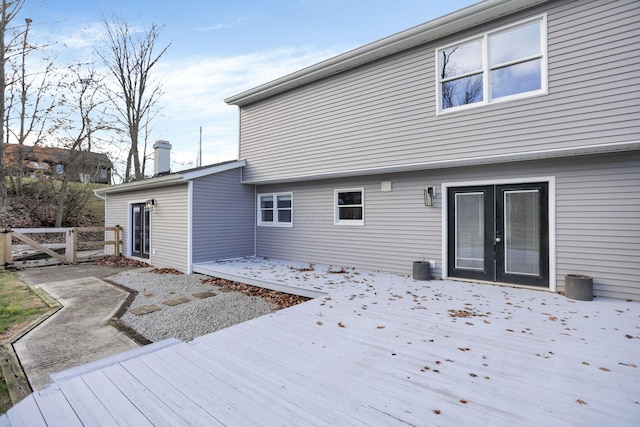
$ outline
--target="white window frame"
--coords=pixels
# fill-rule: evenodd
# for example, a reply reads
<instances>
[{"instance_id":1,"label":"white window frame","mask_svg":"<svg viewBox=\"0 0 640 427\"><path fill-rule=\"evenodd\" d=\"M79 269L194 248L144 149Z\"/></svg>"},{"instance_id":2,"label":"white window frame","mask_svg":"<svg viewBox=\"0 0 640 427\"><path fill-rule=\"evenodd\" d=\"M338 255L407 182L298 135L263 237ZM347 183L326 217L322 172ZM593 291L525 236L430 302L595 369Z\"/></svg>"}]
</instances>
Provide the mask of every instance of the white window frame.
<instances>
[{"instance_id":1,"label":"white window frame","mask_svg":"<svg viewBox=\"0 0 640 427\"><path fill-rule=\"evenodd\" d=\"M348 188L344 189L334 189L334 225L362 226L364 226L365 214L365 193L364 188ZM339 214L339 207L346 207L343 205L339 205L338 198L338 194L345 192L361 192L361 204L357 205L348 205L346 206L361 207L362 209L362 219L340 219Z\"/></svg>"},{"instance_id":2,"label":"white window frame","mask_svg":"<svg viewBox=\"0 0 640 427\"><path fill-rule=\"evenodd\" d=\"M278 193L261 193L257 194L257 226L280 227L293 227L293 192L280 192ZM282 209L282 210L286 209L290 210L291 214L291 222L282 222L278 221L278 208L277 204L278 196L286 196L290 197L291 201L291 207ZM273 221L262 221L261 197L272 197L273 203L273 208L270 209L273 210Z\"/></svg>"},{"instance_id":3,"label":"white window frame","mask_svg":"<svg viewBox=\"0 0 640 427\"><path fill-rule=\"evenodd\" d=\"M440 47L435 50L436 107L436 115L445 114L498 103L548 94L548 63L547 40L547 15L543 14L530 18L452 43ZM494 99L491 99L491 68L489 64L489 51L488 46L489 36L510 30L535 22L540 22L540 55L520 58L512 63L518 63L537 58L541 59L541 89L519 93ZM442 82L439 74L441 61L439 53L443 50L477 40L481 41L482 57L483 101L442 109ZM463 78L466 74L459 74L456 78ZM506 64L500 64L497 69Z\"/></svg>"}]
</instances>

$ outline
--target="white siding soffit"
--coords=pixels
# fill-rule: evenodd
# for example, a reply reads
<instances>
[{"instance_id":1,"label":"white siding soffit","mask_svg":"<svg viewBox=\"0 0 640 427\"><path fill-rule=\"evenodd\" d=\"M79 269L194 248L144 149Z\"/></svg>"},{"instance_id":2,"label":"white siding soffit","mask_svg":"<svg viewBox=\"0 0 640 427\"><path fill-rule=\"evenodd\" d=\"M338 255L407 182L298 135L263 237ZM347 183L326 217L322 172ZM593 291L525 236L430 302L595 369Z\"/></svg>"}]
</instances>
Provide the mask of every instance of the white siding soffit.
<instances>
[{"instance_id":1,"label":"white siding soffit","mask_svg":"<svg viewBox=\"0 0 640 427\"><path fill-rule=\"evenodd\" d=\"M549 0L486 0L377 41L352 50L267 83L225 99L225 102L232 105L243 106L312 82L414 47L515 12L543 3Z\"/></svg>"},{"instance_id":2,"label":"white siding soffit","mask_svg":"<svg viewBox=\"0 0 640 427\"><path fill-rule=\"evenodd\" d=\"M603 144L546 150L533 151L495 155L481 156L439 161L415 163L399 165L331 172L309 175L301 175L263 180L243 180L242 184L269 184L316 180L391 173L408 172L419 170L439 169L511 162L538 160L573 156L588 155L640 150L640 141L625 142L610 144Z\"/></svg>"},{"instance_id":3,"label":"white siding soffit","mask_svg":"<svg viewBox=\"0 0 640 427\"><path fill-rule=\"evenodd\" d=\"M179 172L168 175L131 182L95 190L96 196L102 198L101 195L113 193L117 193L135 191L168 186L182 184L195 179L246 166L246 160L238 160L214 165L183 173Z\"/></svg>"}]
</instances>

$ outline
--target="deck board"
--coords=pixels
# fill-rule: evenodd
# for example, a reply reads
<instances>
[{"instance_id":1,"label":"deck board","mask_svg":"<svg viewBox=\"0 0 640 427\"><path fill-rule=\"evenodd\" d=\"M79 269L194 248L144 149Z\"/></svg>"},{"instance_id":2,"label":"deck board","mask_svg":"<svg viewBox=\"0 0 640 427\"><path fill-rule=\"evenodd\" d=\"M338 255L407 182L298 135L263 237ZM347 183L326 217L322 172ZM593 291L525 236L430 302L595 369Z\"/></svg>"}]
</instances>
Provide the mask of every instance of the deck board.
<instances>
[{"instance_id":1,"label":"deck board","mask_svg":"<svg viewBox=\"0 0 640 427\"><path fill-rule=\"evenodd\" d=\"M56 385L53 385L39 392L33 393L33 396L45 420L50 420L55 419L60 425L64 425L69 427L78 426L83 426L70 404Z\"/></svg>"},{"instance_id":2,"label":"deck board","mask_svg":"<svg viewBox=\"0 0 640 427\"><path fill-rule=\"evenodd\" d=\"M46 427L47 425L32 394L20 401L20 410L15 407L8 410L7 413L8 418L12 426L19 427Z\"/></svg>"},{"instance_id":3,"label":"deck board","mask_svg":"<svg viewBox=\"0 0 640 427\"><path fill-rule=\"evenodd\" d=\"M224 424L219 420L206 408L198 404L195 399L191 399L190 393L188 389L186 394L161 376L146 364L139 359L132 359L120 364L147 389L152 391L154 395L185 420L187 425L198 425L223 426Z\"/></svg>"},{"instance_id":4,"label":"deck board","mask_svg":"<svg viewBox=\"0 0 640 427\"><path fill-rule=\"evenodd\" d=\"M160 399L120 365L115 365L104 368L103 372L122 394L136 406L149 420L154 426L174 426L187 424L187 420L181 417L167 405L167 403Z\"/></svg>"},{"instance_id":5,"label":"deck board","mask_svg":"<svg viewBox=\"0 0 640 427\"><path fill-rule=\"evenodd\" d=\"M256 382L256 375L252 375L250 371L234 369L225 362L213 359L199 351L202 347L186 346L174 349L174 353L182 358L176 363L184 363L188 361L197 365L200 369L199 373L214 376L218 381L222 381L233 389L234 400L248 405L247 399L251 399L252 403L249 407L253 411L260 410L260 421L274 425L314 425L325 424L327 421L303 409L286 399L283 399L271 390L275 385L270 383L268 388L260 387ZM224 394L228 396L229 390L225 389Z\"/></svg>"},{"instance_id":6,"label":"deck board","mask_svg":"<svg viewBox=\"0 0 640 427\"><path fill-rule=\"evenodd\" d=\"M315 266L312 279L297 281L302 273L270 259L267 264L225 263L225 269L290 286L306 286L328 295L204 336L104 366L96 364L47 388L56 399L68 400L84 424L122 422L124 417L143 416L154 425L420 425L480 425L637 426L640 410L640 303L599 297L591 302L577 302L548 292L448 281L416 282L407 277L351 270L343 276L329 273L329 266ZM21 425L35 406L28 400L0 419L0 424ZM40 408L49 424L60 425L62 415L46 412L44 403ZM114 415L102 419L104 410ZM40 404L42 393L34 398Z\"/></svg>"}]
</instances>

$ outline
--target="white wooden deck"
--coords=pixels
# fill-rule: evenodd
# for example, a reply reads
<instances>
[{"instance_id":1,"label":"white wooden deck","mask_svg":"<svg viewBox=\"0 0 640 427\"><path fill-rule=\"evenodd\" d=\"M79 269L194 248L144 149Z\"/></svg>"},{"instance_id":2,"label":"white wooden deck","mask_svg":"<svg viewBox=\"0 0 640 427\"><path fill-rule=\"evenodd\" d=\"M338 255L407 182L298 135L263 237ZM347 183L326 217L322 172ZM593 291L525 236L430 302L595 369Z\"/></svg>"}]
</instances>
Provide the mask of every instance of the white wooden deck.
<instances>
[{"instance_id":1,"label":"white wooden deck","mask_svg":"<svg viewBox=\"0 0 640 427\"><path fill-rule=\"evenodd\" d=\"M266 426L283 425L390 426L469 425L638 426L640 411L640 303L602 298L584 303L546 292L446 281L417 282L401 276L350 270L345 274L328 273L328 266L314 266L314 271L300 272L287 263L268 260L227 263L224 268L236 267L233 274L274 283L285 276L286 286L303 286L329 295L188 342L168 341L137 353L127 354L55 376L55 382L19 403L0 419L0 426L79 425L197 425Z\"/></svg>"}]
</instances>

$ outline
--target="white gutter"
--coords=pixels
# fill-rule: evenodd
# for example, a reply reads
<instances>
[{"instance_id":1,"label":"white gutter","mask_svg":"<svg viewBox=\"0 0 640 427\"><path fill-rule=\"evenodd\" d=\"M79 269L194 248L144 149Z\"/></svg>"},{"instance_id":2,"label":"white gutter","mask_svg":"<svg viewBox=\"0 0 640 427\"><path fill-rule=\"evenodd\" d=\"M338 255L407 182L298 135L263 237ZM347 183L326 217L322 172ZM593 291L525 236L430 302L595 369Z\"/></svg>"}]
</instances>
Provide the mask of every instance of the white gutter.
<instances>
[{"instance_id":1,"label":"white gutter","mask_svg":"<svg viewBox=\"0 0 640 427\"><path fill-rule=\"evenodd\" d=\"M610 144L602 144L545 150L531 151L498 155L481 156L458 159L416 163L370 168L292 176L269 179L243 180L242 183L258 185L304 181L310 181L327 179L392 173L409 172L423 170L439 169L490 164L558 158L573 156L587 155L640 150L640 141L625 142Z\"/></svg>"},{"instance_id":2,"label":"white gutter","mask_svg":"<svg viewBox=\"0 0 640 427\"><path fill-rule=\"evenodd\" d=\"M460 31L547 1L549 0L486 0L385 38L352 50L257 87L225 99L227 104L242 106L344 71L402 51L443 37Z\"/></svg>"},{"instance_id":3,"label":"white gutter","mask_svg":"<svg viewBox=\"0 0 640 427\"><path fill-rule=\"evenodd\" d=\"M192 171L182 173L178 172L174 174L121 184L94 190L94 193L97 197L102 198L101 194L105 194L127 192L135 191L180 184L191 180L210 175L245 166L246 160L237 160Z\"/></svg>"}]
</instances>

